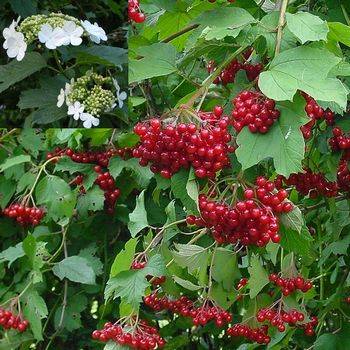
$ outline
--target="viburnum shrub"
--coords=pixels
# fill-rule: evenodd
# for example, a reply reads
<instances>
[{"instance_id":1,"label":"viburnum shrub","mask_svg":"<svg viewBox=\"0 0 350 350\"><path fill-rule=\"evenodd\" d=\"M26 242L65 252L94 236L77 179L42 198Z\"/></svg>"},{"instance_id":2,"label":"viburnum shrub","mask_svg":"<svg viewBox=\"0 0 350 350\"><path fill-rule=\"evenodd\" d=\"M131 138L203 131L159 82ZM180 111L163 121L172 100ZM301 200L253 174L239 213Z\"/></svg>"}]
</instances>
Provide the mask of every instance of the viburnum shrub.
<instances>
[{"instance_id":1,"label":"viburnum shrub","mask_svg":"<svg viewBox=\"0 0 350 350\"><path fill-rule=\"evenodd\" d=\"M349 89L349 5L345 2L284 0L277 2L185 0L179 1L129 1L129 113L121 115L115 130L107 121L101 129L0 129L0 136L0 275L0 349L102 349L106 350L207 349L339 349L349 343L350 292L349 249L350 207L350 121L347 98ZM114 49L88 46L86 55L74 52L93 39L83 31L81 45L77 46L82 19L104 26L105 7L119 12L115 1L96 5L83 2L52 6L40 16L27 13L15 29L30 20L26 33L8 28L15 41L25 40L18 53L25 53L22 61L12 60L9 65L19 68L33 51L44 56L51 72L62 71L54 93L45 88L52 74L41 77L39 90L34 79L30 92L24 92L18 107L36 108L29 97L36 91L39 101L51 99L63 113L92 127L117 104L124 105L126 96L110 74L120 62ZM72 44L58 46L57 51L46 47L45 34L63 34L66 20L76 25ZM5 113L8 105L15 111L12 90L22 88L20 84L6 90ZM43 114L51 116L50 105L44 103ZM10 3L5 12L19 7ZM108 31L108 40L118 34Z\"/></svg>"},{"instance_id":2,"label":"viburnum shrub","mask_svg":"<svg viewBox=\"0 0 350 350\"><path fill-rule=\"evenodd\" d=\"M105 293L107 300L121 302L118 316L151 320L170 349L238 349L242 348L327 349L347 340L349 331L349 261L350 119L348 112L348 42L344 39L350 32L348 20L349 4L326 1L305 2L284 0L276 2L228 1L177 1L165 3L144 0L133 3L130 17L132 25L129 47L129 79L131 86L130 115L136 122L131 126L136 136L132 156L138 161L139 171L150 171L155 182L138 194L128 225L131 237L115 260L120 264L128 257L124 269L111 274ZM162 216L161 225L153 225L154 218ZM117 337L109 340L111 347L119 343ZM143 283L136 291L133 287L142 278ZM153 209L163 204L163 212ZM140 22L132 16L142 16Z\"/></svg>"},{"instance_id":3,"label":"viburnum shrub","mask_svg":"<svg viewBox=\"0 0 350 350\"><path fill-rule=\"evenodd\" d=\"M127 109L125 105L126 96L126 71L127 55L123 12L126 6L126 0L115 4L102 4L98 1L84 2L81 6L53 1L49 3L28 0L26 9L16 2L6 1L1 5L1 47L4 49L1 54L0 67L1 73L0 102L1 110L0 125L35 127L39 126L62 127L82 127L89 128L99 126L106 127L117 126L126 115Z\"/></svg>"}]
</instances>

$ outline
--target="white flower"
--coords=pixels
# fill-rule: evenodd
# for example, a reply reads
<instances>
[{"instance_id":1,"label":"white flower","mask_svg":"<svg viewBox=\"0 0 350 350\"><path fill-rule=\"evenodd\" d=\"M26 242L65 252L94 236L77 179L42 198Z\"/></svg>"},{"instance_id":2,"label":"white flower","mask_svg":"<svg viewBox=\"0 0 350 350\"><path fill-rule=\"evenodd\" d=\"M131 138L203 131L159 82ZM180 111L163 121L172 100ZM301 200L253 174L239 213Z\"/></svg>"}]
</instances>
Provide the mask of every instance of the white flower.
<instances>
[{"instance_id":1,"label":"white flower","mask_svg":"<svg viewBox=\"0 0 350 350\"><path fill-rule=\"evenodd\" d=\"M63 88L60 90L60 94L58 95L57 102L57 106L58 108L62 107L65 101L66 96L65 91Z\"/></svg>"},{"instance_id":2,"label":"white flower","mask_svg":"<svg viewBox=\"0 0 350 350\"><path fill-rule=\"evenodd\" d=\"M3 31L3 35L5 39L4 43L3 44L3 48L6 49L8 57L12 58L16 58L19 62L20 61L24 58L27 47L27 45L24 39L24 35L21 33L16 31L15 29L18 23L19 19L17 21L13 21L9 27L4 29Z\"/></svg>"},{"instance_id":3,"label":"white flower","mask_svg":"<svg viewBox=\"0 0 350 350\"><path fill-rule=\"evenodd\" d=\"M121 89L119 85L117 80L113 78L112 80L116 90L117 99L119 107L120 108L122 108L124 104L124 102L127 98L127 93L124 91L120 91Z\"/></svg>"},{"instance_id":4,"label":"white flower","mask_svg":"<svg viewBox=\"0 0 350 350\"><path fill-rule=\"evenodd\" d=\"M84 122L83 123L84 128L90 128L93 126L98 126L100 122L100 120L92 115L88 113L83 113L80 115L80 119Z\"/></svg>"},{"instance_id":5,"label":"white flower","mask_svg":"<svg viewBox=\"0 0 350 350\"><path fill-rule=\"evenodd\" d=\"M51 25L47 24L41 25L41 29L38 34L39 41L46 44L44 45L49 49L55 49L58 47L63 45L64 43L65 38L65 34L62 28L58 28L58 27L53 29Z\"/></svg>"},{"instance_id":6,"label":"white flower","mask_svg":"<svg viewBox=\"0 0 350 350\"><path fill-rule=\"evenodd\" d=\"M81 116L84 111L85 107L78 101L76 101L68 107L68 115L72 115L75 120L79 120Z\"/></svg>"},{"instance_id":7,"label":"white flower","mask_svg":"<svg viewBox=\"0 0 350 350\"><path fill-rule=\"evenodd\" d=\"M99 44L101 40L104 41L108 40L107 39L107 36L103 28L100 27L96 22L93 24L90 22L86 20L85 21L81 21L81 23L84 28L89 34L91 40L96 43Z\"/></svg>"},{"instance_id":8,"label":"white flower","mask_svg":"<svg viewBox=\"0 0 350 350\"><path fill-rule=\"evenodd\" d=\"M63 28L62 26L63 34L63 45L68 45L70 44L74 46L78 46L82 43L82 39L81 37L84 31L82 27L77 25L72 21L65 21Z\"/></svg>"}]
</instances>

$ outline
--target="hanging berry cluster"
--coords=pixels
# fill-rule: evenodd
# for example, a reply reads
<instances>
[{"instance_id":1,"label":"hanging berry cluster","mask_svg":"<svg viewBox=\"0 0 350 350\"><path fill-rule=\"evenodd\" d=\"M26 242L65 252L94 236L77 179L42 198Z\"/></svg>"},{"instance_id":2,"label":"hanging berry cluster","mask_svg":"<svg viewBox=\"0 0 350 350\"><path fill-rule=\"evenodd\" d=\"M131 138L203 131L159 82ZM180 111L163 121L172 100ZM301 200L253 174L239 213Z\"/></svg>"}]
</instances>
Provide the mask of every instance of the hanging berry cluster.
<instances>
[{"instance_id":1,"label":"hanging berry cluster","mask_svg":"<svg viewBox=\"0 0 350 350\"><path fill-rule=\"evenodd\" d=\"M182 296L178 299L172 300L165 296L161 297L156 293L152 293L144 298L144 304L156 311L168 310L169 311L192 319L193 324L197 326L201 325L203 326L212 320L215 321L216 326L221 327L232 321L232 315L220 307L210 300L205 300L199 307L195 306L194 302L189 299L185 296Z\"/></svg>"},{"instance_id":2,"label":"hanging berry cluster","mask_svg":"<svg viewBox=\"0 0 350 350\"><path fill-rule=\"evenodd\" d=\"M248 325L244 324L236 324L231 327L227 329L226 333L230 336L232 337L236 337L240 336L245 338L251 341L256 342L259 344L266 344L270 343L271 339L269 335L268 334L268 326L266 325L257 328L253 328Z\"/></svg>"},{"instance_id":3,"label":"hanging berry cluster","mask_svg":"<svg viewBox=\"0 0 350 350\"><path fill-rule=\"evenodd\" d=\"M133 349L142 350L150 350L164 347L165 341L159 334L157 329L151 326L144 320L140 320L135 324L131 324L119 322L113 323L109 322L104 325L103 329L99 330L95 330L92 334L92 338L100 341L105 342L112 341L122 346L128 346Z\"/></svg>"},{"instance_id":4,"label":"hanging berry cluster","mask_svg":"<svg viewBox=\"0 0 350 350\"><path fill-rule=\"evenodd\" d=\"M122 192L116 186L115 181L111 174L105 169L108 165L110 158L114 156L118 156L122 158L126 158L131 153L131 149L127 148L111 149L100 151L76 152L69 148L67 149L62 149L58 148L53 152L49 153L47 156L48 159L55 157L67 156L77 163L82 163L97 164L94 166L94 170L98 175L95 182L104 192L105 201L104 203L105 209L109 214L113 214L116 202ZM82 185L83 181L83 175L78 175L73 182L77 185ZM86 193L83 185L80 189L81 193Z\"/></svg>"},{"instance_id":5,"label":"hanging berry cluster","mask_svg":"<svg viewBox=\"0 0 350 350\"><path fill-rule=\"evenodd\" d=\"M334 114L331 110L327 109L325 110L320 106L317 103L313 98L305 93L301 93L305 99L307 103L305 109L306 113L311 119L311 121L301 127L300 129L302 132L305 139L310 139L312 136L312 130L316 124L317 120L325 120L328 126L334 124Z\"/></svg>"},{"instance_id":6,"label":"hanging berry cluster","mask_svg":"<svg viewBox=\"0 0 350 350\"><path fill-rule=\"evenodd\" d=\"M146 17L145 16L140 9L140 5L138 0L128 0L128 13L129 19L137 23L141 23L144 22Z\"/></svg>"},{"instance_id":7,"label":"hanging berry cluster","mask_svg":"<svg viewBox=\"0 0 350 350\"><path fill-rule=\"evenodd\" d=\"M306 292L313 287L313 286L312 282L304 279L303 277L299 276L292 278L284 278L280 277L276 274L270 274L269 276L269 280L274 284L282 289L283 296L287 296L294 292L294 291L299 290L303 292Z\"/></svg>"},{"instance_id":8,"label":"hanging berry cluster","mask_svg":"<svg viewBox=\"0 0 350 350\"><path fill-rule=\"evenodd\" d=\"M336 127L332 129L333 137L329 139L329 144L333 152L334 151L341 151L350 150L350 134L346 134L341 128L337 127Z\"/></svg>"},{"instance_id":9,"label":"hanging berry cluster","mask_svg":"<svg viewBox=\"0 0 350 350\"><path fill-rule=\"evenodd\" d=\"M298 173L292 174L287 178L281 175L278 175L275 182L277 188L281 188L285 185L290 186L294 186L297 191L304 196L308 196L311 198L316 198L319 196L331 197L335 197L338 193L338 187L337 182L328 181L322 173L314 173L309 169L305 169L305 173Z\"/></svg>"},{"instance_id":10,"label":"hanging berry cluster","mask_svg":"<svg viewBox=\"0 0 350 350\"><path fill-rule=\"evenodd\" d=\"M148 121L139 123L135 126L134 131L140 138L141 142L139 146L134 149L133 153L134 157L139 158L139 162L141 166L151 165L150 170L155 173L158 173L165 178L169 178L182 168L187 168L192 165L198 178L214 178L216 172L229 165L229 159L228 154L234 151L233 147L229 145L231 137L228 131L228 117L222 116L222 108L218 107L211 113L207 113L199 112L198 115L202 121L200 127L193 123L166 124L159 119L154 118Z\"/></svg>"},{"instance_id":11,"label":"hanging berry cluster","mask_svg":"<svg viewBox=\"0 0 350 350\"><path fill-rule=\"evenodd\" d=\"M200 195L199 202L201 217L187 216L187 223L201 227L206 227L210 229L214 239L220 244L227 243L239 243L243 245L255 245L261 247L265 246L270 240L276 243L280 242L279 227L279 222L277 214L290 212L293 208L292 204L287 200L288 192L282 189L275 193L275 186L273 182L269 181L263 177L257 177L255 189L249 188L244 191L244 200L238 202L232 207L224 203L208 199L206 195Z\"/></svg>"},{"instance_id":12,"label":"hanging berry cluster","mask_svg":"<svg viewBox=\"0 0 350 350\"><path fill-rule=\"evenodd\" d=\"M253 91L243 90L232 101L234 108L232 112L232 116L233 120L232 124L237 132L241 131L243 127L247 126L252 133L260 132L258 133L267 133L270 128L280 115L280 111L275 108L275 101L272 100L265 97L262 93Z\"/></svg>"},{"instance_id":13,"label":"hanging berry cluster","mask_svg":"<svg viewBox=\"0 0 350 350\"><path fill-rule=\"evenodd\" d=\"M33 207L28 206L24 204L17 203L13 203L7 207L3 211L3 215L16 220L20 225L25 226L29 225L34 226L38 226L45 215L45 212L43 208Z\"/></svg>"},{"instance_id":14,"label":"hanging berry cluster","mask_svg":"<svg viewBox=\"0 0 350 350\"><path fill-rule=\"evenodd\" d=\"M221 84L225 86L230 83L234 83L236 75L238 71L243 70L246 72L247 77L249 81L253 81L257 78L264 67L262 63L258 63L254 64L247 62L242 63L237 59L233 59L229 64L220 74L214 81L214 84ZM215 61L209 61L207 65L207 69L208 73L212 73L216 69L216 65Z\"/></svg>"},{"instance_id":15,"label":"hanging berry cluster","mask_svg":"<svg viewBox=\"0 0 350 350\"><path fill-rule=\"evenodd\" d=\"M286 311L281 308L264 308L259 310L256 317L258 322L263 322L267 321L270 325L277 328L279 332L284 332L286 328L286 325L293 326L297 326L304 329L305 334L311 336L314 334L313 327L316 326L318 321L316 317L312 317L310 322L306 323L302 323L306 317L303 313L293 309Z\"/></svg>"},{"instance_id":16,"label":"hanging berry cluster","mask_svg":"<svg viewBox=\"0 0 350 350\"><path fill-rule=\"evenodd\" d=\"M22 316L18 316L14 315L12 311L0 308L0 326L1 326L6 330L12 329L16 330L21 333L25 331L27 328L29 324L29 322L21 317Z\"/></svg>"}]
</instances>

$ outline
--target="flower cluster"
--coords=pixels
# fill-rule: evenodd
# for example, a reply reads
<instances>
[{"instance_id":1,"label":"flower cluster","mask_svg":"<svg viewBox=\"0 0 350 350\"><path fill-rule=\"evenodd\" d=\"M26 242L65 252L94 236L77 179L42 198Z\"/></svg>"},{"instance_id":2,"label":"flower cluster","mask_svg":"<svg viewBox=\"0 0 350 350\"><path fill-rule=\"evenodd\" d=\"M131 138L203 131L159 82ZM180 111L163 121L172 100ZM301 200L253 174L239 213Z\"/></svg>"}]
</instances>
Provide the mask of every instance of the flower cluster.
<instances>
[{"instance_id":1,"label":"flower cluster","mask_svg":"<svg viewBox=\"0 0 350 350\"><path fill-rule=\"evenodd\" d=\"M99 118L101 114L111 111L116 105L118 103L119 108L122 108L127 95L124 91L122 91L116 79L109 77L104 77L96 73L90 71L83 76L74 80L73 78L70 83L66 83L65 88L61 90L58 99L57 105L59 108L66 104L68 108L68 115L72 116L74 120L82 120L84 128L90 128L93 126L98 126L100 122Z\"/></svg>"},{"instance_id":2,"label":"flower cluster","mask_svg":"<svg viewBox=\"0 0 350 350\"><path fill-rule=\"evenodd\" d=\"M102 41L107 41L107 36L104 30L96 22L93 24L86 20L80 21L74 17L58 13L51 13L47 15L34 15L24 19L20 25L19 20L13 21L11 25L3 30L3 35L5 39L3 46L7 51L8 57L15 58L20 62L24 57L28 45L37 40L51 50L56 49L57 47L69 45L78 46L82 43L82 36L89 37L90 40L98 44Z\"/></svg>"}]
</instances>

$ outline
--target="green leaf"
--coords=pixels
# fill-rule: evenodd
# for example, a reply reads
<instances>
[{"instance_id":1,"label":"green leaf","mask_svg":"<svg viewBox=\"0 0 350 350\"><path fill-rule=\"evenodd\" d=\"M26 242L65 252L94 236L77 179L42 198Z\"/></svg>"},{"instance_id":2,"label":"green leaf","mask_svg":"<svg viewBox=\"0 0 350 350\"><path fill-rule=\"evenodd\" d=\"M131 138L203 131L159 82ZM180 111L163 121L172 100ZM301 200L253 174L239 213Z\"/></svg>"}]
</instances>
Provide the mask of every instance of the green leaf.
<instances>
[{"instance_id":1,"label":"green leaf","mask_svg":"<svg viewBox=\"0 0 350 350\"><path fill-rule=\"evenodd\" d=\"M137 159L133 158L126 160L124 160L119 157L113 157L109 163L109 169L112 176L116 179L122 173L124 169L132 172L132 176L136 179L137 183L143 188L147 187L150 181L154 175L148 167L141 167Z\"/></svg>"},{"instance_id":2,"label":"green leaf","mask_svg":"<svg viewBox=\"0 0 350 350\"><path fill-rule=\"evenodd\" d=\"M8 261L9 263L9 268L13 262L22 257L25 256L25 253L22 246L22 242L13 247L10 247L0 253L0 263L2 263Z\"/></svg>"},{"instance_id":3,"label":"green leaf","mask_svg":"<svg viewBox=\"0 0 350 350\"><path fill-rule=\"evenodd\" d=\"M120 272L117 276L110 278L107 284L105 292L105 299L107 300L112 297L114 299L120 297L125 302L133 306L135 310L137 310L147 287L151 284L146 279L147 275L158 277L165 275L166 271L163 259L161 255L158 254L151 257L143 269L124 271Z\"/></svg>"},{"instance_id":4,"label":"green leaf","mask_svg":"<svg viewBox=\"0 0 350 350\"><path fill-rule=\"evenodd\" d=\"M37 200L37 204L45 204L48 209L47 215L51 216L55 221L62 218L67 217L71 217L76 203L76 195L71 189L69 185L62 179L56 176L48 175L41 180L36 187L35 193Z\"/></svg>"},{"instance_id":5,"label":"green leaf","mask_svg":"<svg viewBox=\"0 0 350 350\"><path fill-rule=\"evenodd\" d=\"M331 349L336 350L344 350L344 346L345 344L349 344L350 340L350 328L349 326L346 322L340 329L340 331L335 334L331 333L327 333L323 334L317 338L314 344L314 349L317 350L327 350Z\"/></svg>"},{"instance_id":6,"label":"green leaf","mask_svg":"<svg viewBox=\"0 0 350 350\"><path fill-rule=\"evenodd\" d=\"M326 40L329 29L328 28L327 23L320 18L307 12L299 12L295 14L286 13L286 19L288 28L300 41L303 44L308 41L313 41Z\"/></svg>"},{"instance_id":7,"label":"green leaf","mask_svg":"<svg viewBox=\"0 0 350 350\"><path fill-rule=\"evenodd\" d=\"M248 24L256 22L255 18L251 15L245 10L241 8L237 7L221 7L217 9L205 12L191 22L198 24L202 24L209 27L223 28L227 28L232 29L242 27Z\"/></svg>"},{"instance_id":8,"label":"green leaf","mask_svg":"<svg viewBox=\"0 0 350 350\"><path fill-rule=\"evenodd\" d=\"M146 79L167 75L173 73L177 70L176 65L176 49L171 44L161 43L155 43L155 44L138 48L137 54L143 58L137 59L129 59L129 82L134 83L139 82ZM152 64L148 63L152 62Z\"/></svg>"},{"instance_id":9,"label":"green leaf","mask_svg":"<svg viewBox=\"0 0 350 350\"><path fill-rule=\"evenodd\" d=\"M215 253L212 270L212 276L215 281L222 283L224 288L229 291L233 289L235 279L239 278L240 274L237 261L237 256L233 251L223 248L217 248Z\"/></svg>"},{"instance_id":10,"label":"green leaf","mask_svg":"<svg viewBox=\"0 0 350 350\"><path fill-rule=\"evenodd\" d=\"M45 67L46 67L46 63L43 57L39 53L35 52L30 52L25 55L24 60L20 61L14 60L9 63L5 65L0 66L0 93L4 91L12 85L24 79Z\"/></svg>"},{"instance_id":11,"label":"green leaf","mask_svg":"<svg viewBox=\"0 0 350 350\"><path fill-rule=\"evenodd\" d=\"M209 255L208 250L202 247L197 245L187 244L175 244L176 250L172 251L172 254L176 263L182 267L187 267L189 273L196 275L202 271L206 271L208 265Z\"/></svg>"},{"instance_id":12,"label":"green leaf","mask_svg":"<svg viewBox=\"0 0 350 350\"><path fill-rule=\"evenodd\" d=\"M79 195L77 203L77 211L78 211L80 215L85 216L87 215L89 211L94 211L93 212L101 210L103 210L104 206L105 197L104 196L104 191L99 188L100 187L94 186L93 188L89 190L85 193Z\"/></svg>"},{"instance_id":13,"label":"green leaf","mask_svg":"<svg viewBox=\"0 0 350 350\"><path fill-rule=\"evenodd\" d=\"M303 227L299 233L291 229L287 229L281 226L282 235L281 233L281 246L289 252L293 252L299 254L304 257L312 257L311 243L313 239L312 238L307 228Z\"/></svg>"},{"instance_id":14,"label":"green leaf","mask_svg":"<svg viewBox=\"0 0 350 350\"><path fill-rule=\"evenodd\" d=\"M34 236L30 234L28 234L28 235L23 241L22 247L31 264L32 268L34 264L34 260L36 256L36 246L37 248L36 240Z\"/></svg>"},{"instance_id":15,"label":"green leaf","mask_svg":"<svg viewBox=\"0 0 350 350\"><path fill-rule=\"evenodd\" d=\"M23 17L28 17L37 13L37 9L38 1L36 0L11 0L9 3L13 11L17 14Z\"/></svg>"},{"instance_id":16,"label":"green leaf","mask_svg":"<svg viewBox=\"0 0 350 350\"><path fill-rule=\"evenodd\" d=\"M45 301L38 293L38 292L33 290L25 294L25 305L23 311L25 318L30 322L30 328L33 333L36 340L43 340L42 328L42 324L41 320L48 316L48 310Z\"/></svg>"},{"instance_id":17,"label":"green leaf","mask_svg":"<svg viewBox=\"0 0 350 350\"><path fill-rule=\"evenodd\" d=\"M54 274L62 280L65 278L69 279L71 281L84 284L95 284L95 275L94 271L90 265L89 261L87 259L80 256L72 256L66 258L55 265L52 270Z\"/></svg>"},{"instance_id":18,"label":"green leaf","mask_svg":"<svg viewBox=\"0 0 350 350\"><path fill-rule=\"evenodd\" d=\"M110 275L110 277L114 277L120 273L122 271L129 270L133 260L138 240L134 238L130 238L125 244L124 249L119 252L115 258L111 268Z\"/></svg>"},{"instance_id":19,"label":"green leaf","mask_svg":"<svg viewBox=\"0 0 350 350\"><path fill-rule=\"evenodd\" d=\"M299 96L294 103L288 102L279 103L277 106L281 113L279 120L277 120L267 134L251 133L247 127L243 128L237 138L238 149L236 151L237 159L242 165L243 170L257 164L264 159L272 157L275 167L277 173L288 177L289 175L303 170L302 165L302 160L304 159L305 147L305 143L300 128L307 120L305 116L304 103Z\"/></svg>"},{"instance_id":20,"label":"green leaf","mask_svg":"<svg viewBox=\"0 0 350 350\"><path fill-rule=\"evenodd\" d=\"M124 346L117 343L113 341L109 341L105 346L103 350L128 350L129 348L128 346Z\"/></svg>"},{"instance_id":21,"label":"green leaf","mask_svg":"<svg viewBox=\"0 0 350 350\"><path fill-rule=\"evenodd\" d=\"M44 143L43 134L39 132L35 129L29 128L24 128L18 138L19 141L25 150L26 150L31 154L36 157L38 156L39 152L40 151L44 150Z\"/></svg>"},{"instance_id":22,"label":"green leaf","mask_svg":"<svg viewBox=\"0 0 350 350\"><path fill-rule=\"evenodd\" d=\"M73 47L69 48L69 53L77 57L78 64L90 64L97 63L102 64L105 66L118 66L127 63L128 57L127 50L119 47L115 47L103 45L95 45L91 47Z\"/></svg>"},{"instance_id":23,"label":"green leaf","mask_svg":"<svg viewBox=\"0 0 350 350\"><path fill-rule=\"evenodd\" d=\"M62 315L62 305L56 309L54 317L54 321L55 329L63 328L70 332L71 332L82 327L81 316L81 312L87 309L87 300L86 296L81 294L82 293L78 293L68 298L68 303L65 308L63 320L61 323Z\"/></svg>"},{"instance_id":24,"label":"green leaf","mask_svg":"<svg viewBox=\"0 0 350 350\"><path fill-rule=\"evenodd\" d=\"M328 24L330 31L330 35L329 33L330 38L342 43L347 46L350 47L350 28L349 26L339 22L329 22Z\"/></svg>"},{"instance_id":25,"label":"green leaf","mask_svg":"<svg viewBox=\"0 0 350 350\"><path fill-rule=\"evenodd\" d=\"M190 291L194 291L202 289L204 287L196 285L191 282L187 280L185 280L177 276L172 276L173 280L178 284L184 288L190 290Z\"/></svg>"},{"instance_id":26,"label":"green leaf","mask_svg":"<svg viewBox=\"0 0 350 350\"><path fill-rule=\"evenodd\" d=\"M251 299L255 298L259 293L269 282L268 274L264 268L263 267L261 263L258 255L253 254L251 257L250 266L248 267L248 271L250 276L249 281L249 286L250 290L249 294Z\"/></svg>"},{"instance_id":27,"label":"green leaf","mask_svg":"<svg viewBox=\"0 0 350 350\"><path fill-rule=\"evenodd\" d=\"M292 211L287 213L283 213L280 217L282 224L287 228L289 228L300 233L302 229L304 226L304 220L300 209L296 206L295 205Z\"/></svg>"},{"instance_id":28,"label":"green leaf","mask_svg":"<svg viewBox=\"0 0 350 350\"><path fill-rule=\"evenodd\" d=\"M278 101L288 100L292 101L295 94L298 90L304 91L317 100L324 101L332 101L345 111L346 108L348 91L341 81L335 78L329 78L328 75L332 68L336 66L341 60L327 50L302 46L284 51L275 57L269 66L269 70L261 73L259 77L259 87L264 94L268 97Z\"/></svg>"},{"instance_id":29,"label":"green leaf","mask_svg":"<svg viewBox=\"0 0 350 350\"><path fill-rule=\"evenodd\" d=\"M20 156L11 157L6 159L5 162L0 165L0 172L2 172L9 168L10 168L16 165L26 163L31 161L31 157L28 155L18 155Z\"/></svg>"},{"instance_id":30,"label":"green leaf","mask_svg":"<svg viewBox=\"0 0 350 350\"><path fill-rule=\"evenodd\" d=\"M89 246L85 248L80 251L78 256L85 258L88 262L88 264L93 270L95 275L98 276L102 274L103 272L103 265L99 257L96 256L97 252L98 254L98 249L97 245L93 243Z\"/></svg>"},{"instance_id":31,"label":"green leaf","mask_svg":"<svg viewBox=\"0 0 350 350\"><path fill-rule=\"evenodd\" d=\"M147 213L145 207L145 200L144 198L145 190L140 193L136 200L136 204L135 208L133 212L129 214L129 219L128 228L133 238L143 229L147 227L148 227Z\"/></svg>"},{"instance_id":32,"label":"green leaf","mask_svg":"<svg viewBox=\"0 0 350 350\"><path fill-rule=\"evenodd\" d=\"M180 200L184 206L189 212L194 214L198 214L198 210L197 206L198 196L196 196L198 189L196 181L193 172L188 170L182 169L171 177L171 189L175 197ZM183 185L186 184L186 186Z\"/></svg>"},{"instance_id":33,"label":"green leaf","mask_svg":"<svg viewBox=\"0 0 350 350\"><path fill-rule=\"evenodd\" d=\"M71 175L75 173L87 173L91 171L92 170L92 166L91 164L79 163L75 162L69 157L65 156L60 158L55 167L55 172L60 171L68 171Z\"/></svg>"},{"instance_id":34,"label":"green leaf","mask_svg":"<svg viewBox=\"0 0 350 350\"><path fill-rule=\"evenodd\" d=\"M11 199L13 195L16 191L16 185L14 181L5 179L5 176L0 176L0 204L1 208L5 208Z\"/></svg>"}]
</instances>

